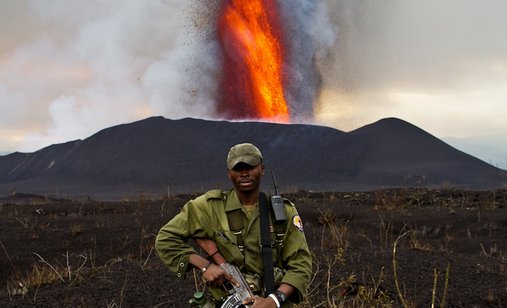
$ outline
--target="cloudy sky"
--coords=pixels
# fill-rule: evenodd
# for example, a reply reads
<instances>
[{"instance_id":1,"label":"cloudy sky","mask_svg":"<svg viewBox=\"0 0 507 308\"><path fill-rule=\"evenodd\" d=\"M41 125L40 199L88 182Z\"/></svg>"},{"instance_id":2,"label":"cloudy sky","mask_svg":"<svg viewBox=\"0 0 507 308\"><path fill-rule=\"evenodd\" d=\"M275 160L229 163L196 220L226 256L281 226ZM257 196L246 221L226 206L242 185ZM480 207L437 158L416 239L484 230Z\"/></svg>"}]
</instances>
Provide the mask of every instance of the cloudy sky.
<instances>
[{"instance_id":1,"label":"cloudy sky","mask_svg":"<svg viewBox=\"0 0 507 308\"><path fill-rule=\"evenodd\" d=\"M50 144L85 138L106 127L158 115L170 118L192 117L213 118L209 111L214 102L211 94L217 85L212 73L217 70L216 43L207 38L213 21L206 6L212 6L219 0L197 1L165 0L142 1L132 0L0 0L0 152L34 151ZM303 8L313 4L315 9L308 19L308 33L314 36L316 64L322 77L320 95L315 98L315 116L311 122L349 131L386 117L399 117L439 137L506 136L507 129L507 0L388 0L384 1L330 0L299 0L291 2Z\"/></svg>"}]
</instances>

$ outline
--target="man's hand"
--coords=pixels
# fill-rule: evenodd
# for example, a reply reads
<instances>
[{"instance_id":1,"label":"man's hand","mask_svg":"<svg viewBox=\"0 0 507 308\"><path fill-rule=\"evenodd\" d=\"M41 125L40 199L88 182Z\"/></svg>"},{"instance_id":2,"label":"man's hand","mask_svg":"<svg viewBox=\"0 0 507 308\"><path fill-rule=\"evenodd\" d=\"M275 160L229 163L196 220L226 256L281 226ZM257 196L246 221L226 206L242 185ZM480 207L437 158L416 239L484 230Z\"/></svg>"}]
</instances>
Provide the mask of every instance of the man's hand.
<instances>
[{"instance_id":1,"label":"man's hand","mask_svg":"<svg viewBox=\"0 0 507 308\"><path fill-rule=\"evenodd\" d=\"M239 284L236 280L219 266L215 264L211 264L207 269L202 275L205 280L212 285L216 286L220 286L223 285L226 280L231 282L233 285L238 286Z\"/></svg>"},{"instance_id":2,"label":"man's hand","mask_svg":"<svg viewBox=\"0 0 507 308\"><path fill-rule=\"evenodd\" d=\"M265 298L259 297L260 296L256 296L248 298L243 302L243 305L251 305L247 307L256 308L276 308L277 306L273 299L269 297Z\"/></svg>"}]
</instances>

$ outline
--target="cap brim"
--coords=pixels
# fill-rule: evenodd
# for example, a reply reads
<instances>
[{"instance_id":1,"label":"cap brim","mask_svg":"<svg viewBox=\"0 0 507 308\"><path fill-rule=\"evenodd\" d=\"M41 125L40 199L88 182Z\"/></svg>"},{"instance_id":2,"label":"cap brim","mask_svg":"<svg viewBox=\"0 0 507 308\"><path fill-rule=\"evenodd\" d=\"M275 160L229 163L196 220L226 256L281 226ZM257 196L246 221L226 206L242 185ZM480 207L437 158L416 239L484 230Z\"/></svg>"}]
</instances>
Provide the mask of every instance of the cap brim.
<instances>
[{"instance_id":1,"label":"cap brim","mask_svg":"<svg viewBox=\"0 0 507 308\"><path fill-rule=\"evenodd\" d=\"M228 162L228 167L229 169L233 169L238 163L245 163L252 166L256 166L261 162L261 158L256 156L248 155L244 155L237 157Z\"/></svg>"}]
</instances>

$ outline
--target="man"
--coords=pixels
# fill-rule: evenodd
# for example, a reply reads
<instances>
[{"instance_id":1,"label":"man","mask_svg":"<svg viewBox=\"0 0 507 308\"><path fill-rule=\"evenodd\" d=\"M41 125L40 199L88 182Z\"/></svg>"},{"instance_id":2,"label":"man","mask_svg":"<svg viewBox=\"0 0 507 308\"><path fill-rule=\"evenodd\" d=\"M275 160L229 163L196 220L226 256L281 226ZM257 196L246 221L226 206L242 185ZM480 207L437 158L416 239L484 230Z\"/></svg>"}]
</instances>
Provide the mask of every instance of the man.
<instances>
[{"instance_id":1,"label":"man","mask_svg":"<svg viewBox=\"0 0 507 308\"><path fill-rule=\"evenodd\" d=\"M210 261L204 256L199 255L187 242L191 237L199 243L206 241L213 243L207 253L218 263L222 256L227 262L239 267L255 295L244 302L254 307L291 307L293 302L297 303L301 301L309 284L311 273L311 257L303 230L301 220L294 205L285 199L283 206L287 219L281 224L274 223L273 212L270 211L270 231L274 269L274 273L265 273L269 275L274 275L275 291L269 294L264 294L264 267L260 236L261 228L259 213L260 184L264 171L263 157L259 149L251 143L243 143L232 146L227 157L227 173L235 189L228 191L212 190L187 203L180 212L164 226L160 230L156 240L155 246L159 256L165 264L181 278L185 277L185 273L193 266L202 272L203 279L210 284L209 289L218 306L228 296L221 285L228 281L237 283L220 265Z\"/></svg>"}]
</instances>

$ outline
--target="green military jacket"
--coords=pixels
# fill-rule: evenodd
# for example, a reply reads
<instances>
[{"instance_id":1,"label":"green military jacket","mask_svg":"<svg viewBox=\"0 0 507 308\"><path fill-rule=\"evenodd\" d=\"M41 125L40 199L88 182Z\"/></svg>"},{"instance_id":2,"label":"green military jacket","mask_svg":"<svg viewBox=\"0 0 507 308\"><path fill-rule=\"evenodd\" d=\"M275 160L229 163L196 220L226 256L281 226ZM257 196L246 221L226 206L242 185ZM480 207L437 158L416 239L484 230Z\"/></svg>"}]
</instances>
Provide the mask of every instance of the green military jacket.
<instances>
[{"instance_id":1,"label":"green military jacket","mask_svg":"<svg viewBox=\"0 0 507 308\"><path fill-rule=\"evenodd\" d=\"M220 252L228 262L239 267L242 272L256 274L263 278L263 260L261 252L260 231L258 204L254 211L249 219L245 210L234 190L223 192L219 190L213 190L186 203L180 213L161 228L157 236L155 246L159 256L164 263L181 278L185 277L186 272L192 268L188 263L190 255L196 253L195 249L187 243L189 238L209 238L215 241ZM296 288L297 292L291 296L290 301L300 302L309 285L312 269L312 260L303 230L302 222L294 205L286 199L284 202L287 219L281 247L276 247L274 227L270 225L270 231L272 235L273 255L274 262L280 266L283 272L282 282L289 284ZM237 245L237 238L229 226L227 212L242 208L244 222L243 239L245 248L242 254Z\"/></svg>"}]
</instances>

